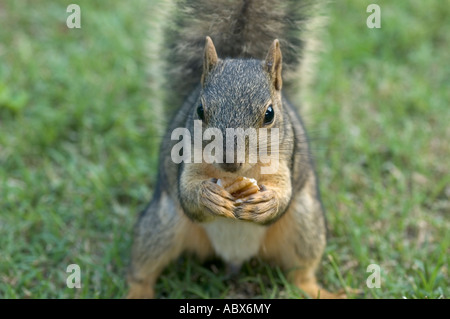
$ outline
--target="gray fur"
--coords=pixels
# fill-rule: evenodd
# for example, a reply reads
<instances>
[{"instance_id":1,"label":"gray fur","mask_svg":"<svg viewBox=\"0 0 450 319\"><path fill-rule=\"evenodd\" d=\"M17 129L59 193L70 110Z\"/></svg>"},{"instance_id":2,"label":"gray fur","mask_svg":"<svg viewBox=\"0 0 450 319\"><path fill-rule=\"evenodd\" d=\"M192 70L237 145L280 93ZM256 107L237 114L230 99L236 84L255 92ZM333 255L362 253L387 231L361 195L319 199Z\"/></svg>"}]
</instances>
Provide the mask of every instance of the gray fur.
<instances>
[{"instance_id":1,"label":"gray fur","mask_svg":"<svg viewBox=\"0 0 450 319\"><path fill-rule=\"evenodd\" d=\"M303 32L312 15L311 11L315 8L318 1L306 0L219 0L215 1L203 0L185 0L177 2L178 11L175 20L168 26L166 41L167 72L168 76L167 86L170 92L177 92L176 96L171 93L168 100L168 113L172 114L175 109L199 82L202 68L202 54L206 36L210 36L215 44L219 58L252 58L260 60L264 59L267 50L274 39L279 39L283 52L283 67L285 79L296 79L288 73L296 73L306 41L303 36ZM288 91L291 84L289 80L286 84Z\"/></svg>"},{"instance_id":2,"label":"gray fur","mask_svg":"<svg viewBox=\"0 0 450 319\"><path fill-rule=\"evenodd\" d=\"M257 60L230 60L228 59L220 63L209 76L202 93L203 100L206 102L205 108L206 120L209 127L216 127L220 129L231 128L245 128L252 127L259 128L260 124L263 119L265 111L264 107L270 98L270 91L269 84L263 71L261 61ZM248 118L253 119L254 123L248 123ZM245 118L241 114L246 114Z\"/></svg>"}]
</instances>

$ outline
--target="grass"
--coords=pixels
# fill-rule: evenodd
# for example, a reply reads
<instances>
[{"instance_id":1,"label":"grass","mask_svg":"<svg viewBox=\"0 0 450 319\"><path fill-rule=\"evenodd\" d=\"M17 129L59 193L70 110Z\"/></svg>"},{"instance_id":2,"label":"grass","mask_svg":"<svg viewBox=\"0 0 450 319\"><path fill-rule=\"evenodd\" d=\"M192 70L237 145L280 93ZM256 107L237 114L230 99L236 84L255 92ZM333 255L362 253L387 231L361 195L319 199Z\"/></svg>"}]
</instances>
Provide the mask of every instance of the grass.
<instances>
[{"instance_id":1,"label":"grass","mask_svg":"<svg viewBox=\"0 0 450 319\"><path fill-rule=\"evenodd\" d=\"M68 29L65 24L69 1L21 1L5 0L0 6L0 298L120 298L126 294L125 271L130 256L131 230L138 213L150 199L156 178L158 150L162 124L166 121L161 113L160 66L153 53L160 42L157 3L142 0L101 2L78 0L82 13L82 29ZM303 115L310 133L330 229L329 243L319 272L320 282L331 291L346 286L362 289L366 298L449 298L450 206L450 143L449 45L450 8L439 1L377 1L382 10L382 29L369 29L365 26L367 1L346 1L327 4L328 21L323 40L324 46L310 94L310 107ZM228 278L221 263L199 264L194 258L183 258L169 265L157 285L158 295L166 298L246 296L270 298L298 298L302 293L287 283L281 271L256 260L247 263L238 278ZM66 288L67 266L74 263L81 265L82 289ZM381 266L381 288L366 288L367 268L371 263Z\"/></svg>"}]
</instances>

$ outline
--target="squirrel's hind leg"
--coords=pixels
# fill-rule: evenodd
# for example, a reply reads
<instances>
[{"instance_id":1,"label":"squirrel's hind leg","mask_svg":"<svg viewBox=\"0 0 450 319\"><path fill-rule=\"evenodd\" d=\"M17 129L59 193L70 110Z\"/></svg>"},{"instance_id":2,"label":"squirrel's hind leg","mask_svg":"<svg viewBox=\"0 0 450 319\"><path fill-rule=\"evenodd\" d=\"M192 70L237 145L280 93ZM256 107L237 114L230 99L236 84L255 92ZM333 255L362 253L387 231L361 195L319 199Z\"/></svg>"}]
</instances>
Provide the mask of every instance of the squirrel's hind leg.
<instances>
[{"instance_id":1,"label":"squirrel's hind leg","mask_svg":"<svg viewBox=\"0 0 450 319\"><path fill-rule=\"evenodd\" d=\"M321 260L326 243L325 232L325 224L320 202L311 195L311 192L304 192L294 197L292 205L285 214L269 228L260 251L260 256L265 259L276 264L286 271L288 279L311 298L345 298L345 294L333 294L320 287L317 282L315 272Z\"/></svg>"},{"instance_id":2,"label":"squirrel's hind leg","mask_svg":"<svg viewBox=\"0 0 450 319\"><path fill-rule=\"evenodd\" d=\"M177 209L178 205L163 191L159 196L155 197L149 206L142 214L135 226L131 262L129 267L127 279L129 287L127 298L140 299L155 298L154 286L159 275L170 262L178 257L183 251L190 250L197 254L200 258L204 258L212 252L211 244L203 230L198 226L187 219L183 212Z\"/></svg>"}]
</instances>

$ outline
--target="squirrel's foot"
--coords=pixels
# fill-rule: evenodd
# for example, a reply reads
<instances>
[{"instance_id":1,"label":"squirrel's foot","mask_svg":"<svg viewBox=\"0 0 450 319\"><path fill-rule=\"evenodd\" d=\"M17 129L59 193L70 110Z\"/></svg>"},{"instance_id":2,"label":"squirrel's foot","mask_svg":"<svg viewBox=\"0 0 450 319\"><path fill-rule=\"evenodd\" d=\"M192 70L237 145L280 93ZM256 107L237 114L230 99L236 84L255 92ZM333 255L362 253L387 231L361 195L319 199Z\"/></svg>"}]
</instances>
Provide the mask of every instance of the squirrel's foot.
<instances>
[{"instance_id":1,"label":"squirrel's foot","mask_svg":"<svg viewBox=\"0 0 450 319\"><path fill-rule=\"evenodd\" d=\"M309 281L297 283L297 286L311 298L316 299L347 299L347 295L345 291L341 290L336 293L332 293L324 289L317 284L314 279L314 281Z\"/></svg>"},{"instance_id":2,"label":"squirrel's foot","mask_svg":"<svg viewBox=\"0 0 450 319\"><path fill-rule=\"evenodd\" d=\"M234 201L235 199L230 193L220 186L216 184L215 179L213 179L202 182L199 199L201 204L211 213L215 215L231 218L236 218L233 212L234 208Z\"/></svg>"},{"instance_id":3,"label":"squirrel's foot","mask_svg":"<svg viewBox=\"0 0 450 319\"><path fill-rule=\"evenodd\" d=\"M362 294L360 290L347 287L338 291L335 293L330 292L324 289L314 282L304 282L297 285L300 289L307 293L309 297L316 299L346 299L351 296L357 296Z\"/></svg>"},{"instance_id":4,"label":"squirrel's foot","mask_svg":"<svg viewBox=\"0 0 450 319\"><path fill-rule=\"evenodd\" d=\"M363 292L362 290L353 288L347 286L343 289L341 289L334 295L345 295L344 299L345 298L350 297L360 298L363 296Z\"/></svg>"},{"instance_id":5,"label":"squirrel's foot","mask_svg":"<svg viewBox=\"0 0 450 319\"><path fill-rule=\"evenodd\" d=\"M140 283L136 283L131 285L128 293L125 299L153 299L154 297L154 290L153 288L148 286L149 285L144 285Z\"/></svg>"}]
</instances>

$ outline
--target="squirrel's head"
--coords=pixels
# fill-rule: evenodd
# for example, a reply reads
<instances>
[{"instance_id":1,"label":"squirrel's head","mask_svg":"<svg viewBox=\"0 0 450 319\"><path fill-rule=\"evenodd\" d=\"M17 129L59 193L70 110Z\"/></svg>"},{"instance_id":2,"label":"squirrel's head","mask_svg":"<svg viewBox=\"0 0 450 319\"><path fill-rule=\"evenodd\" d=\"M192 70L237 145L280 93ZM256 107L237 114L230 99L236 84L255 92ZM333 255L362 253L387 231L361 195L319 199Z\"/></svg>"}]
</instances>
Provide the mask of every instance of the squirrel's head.
<instances>
[{"instance_id":1,"label":"squirrel's head","mask_svg":"<svg viewBox=\"0 0 450 319\"><path fill-rule=\"evenodd\" d=\"M211 38L207 37L204 50L203 71L201 79L202 90L194 112L194 119L201 119L204 128L214 128L221 131L224 138L223 163L219 165L221 169L230 172L236 172L244 167L248 161L251 143L252 140L258 140L258 136L251 136L253 132L258 132L262 129L268 129L279 128L281 138L283 118L281 93L282 83L281 73L282 65L282 56L279 41L274 40L268 51L264 61L253 59L219 59ZM246 130L251 129L245 139L245 163L240 163L236 150L237 138L231 140L225 139L227 129L240 129ZM230 146L234 144L234 162L230 162ZM258 143L258 148L262 147Z\"/></svg>"}]
</instances>

